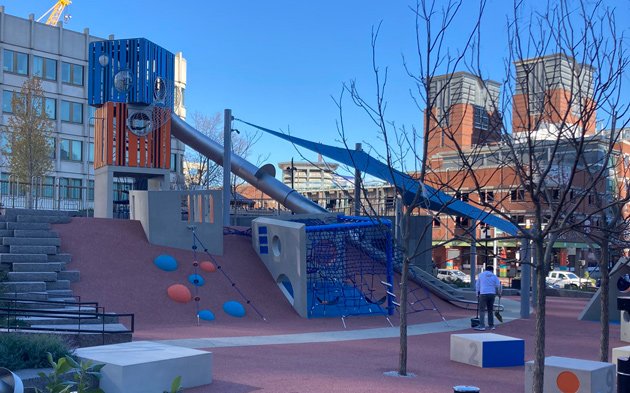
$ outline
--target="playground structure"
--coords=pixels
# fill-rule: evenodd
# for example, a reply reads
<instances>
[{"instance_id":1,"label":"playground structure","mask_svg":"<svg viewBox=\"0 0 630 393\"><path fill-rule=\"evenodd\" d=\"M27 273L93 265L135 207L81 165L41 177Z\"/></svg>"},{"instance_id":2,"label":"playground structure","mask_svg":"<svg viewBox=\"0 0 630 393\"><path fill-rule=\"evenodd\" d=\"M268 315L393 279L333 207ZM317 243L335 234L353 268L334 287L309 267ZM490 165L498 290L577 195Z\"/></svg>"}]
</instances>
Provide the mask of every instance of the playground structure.
<instances>
[{"instance_id":1,"label":"playground structure","mask_svg":"<svg viewBox=\"0 0 630 393\"><path fill-rule=\"evenodd\" d=\"M390 222L386 220L373 221L367 218L326 215L300 217L294 216L285 220L266 218L255 219L252 224L252 241L254 248L287 299L299 315L305 318L328 317L345 317L353 315L393 315L395 302L393 275L393 245Z\"/></svg>"},{"instance_id":2,"label":"playground structure","mask_svg":"<svg viewBox=\"0 0 630 393\"><path fill-rule=\"evenodd\" d=\"M113 184L116 177L133 178L135 183L130 202L132 217L140 220L150 242L182 248L191 226L198 228L200 236L219 238L224 224L213 218L224 213L216 207L226 205L216 197L196 196L191 193L161 198L164 203L157 203L158 193L167 193L170 163L170 137L175 137L220 165L228 161L232 172L295 213L308 214L326 214L326 210L276 179L274 167L269 164L259 167L232 153L226 158L224 148L186 123L173 112L175 98L173 82L174 68L174 54L145 39L94 41L90 46L88 104L97 107L96 118L103 120L95 125L95 217L111 218L113 214ZM346 255L352 255L348 247L374 261L378 259L386 271L372 274L386 277L364 290L363 276L357 281L349 275L334 278L323 273L322 265L302 267L302 274L309 269L319 272L308 277L300 276L300 285L295 276L287 278L294 293L289 297L301 316L338 314L342 316L354 313L392 313L393 307L391 257L382 257L391 245L381 246L378 254L373 244L359 244L370 230L364 221L360 226L355 217L355 223L345 222L342 227L358 226L348 234L340 235L341 229L326 228L321 230L337 232L337 236L324 242L311 239L316 230L309 225L303 225L308 236L300 246L312 258L323 258L334 249L337 269L352 269ZM246 122L248 124L394 184L402 192L404 203L463 216L498 227L506 233L515 235L518 229L511 223L418 182L409 176L393 169L362 152L354 152L287 136ZM208 241L210 253L221 254L221 241ZM352 297L364 299L370 305L350 306ZM177 225L167 223L161 211L171 211L170 217ZM431 253L424 253L422 265L426 270ZM384 244L391 244L391 224L385 225L380 227L386 227L389 238ZM280 276L268 265L269 270L277 280ZM439 290L438 282L430 290ZM305 291L311 290L310 302ZM341 300L346 304L342 307L336 304ZM338 265L339 260L346 263L345 267ZM323 277L317 285L315 277ZM345 291L349 284L354 290ZM316 244L328 244L322 248ZM381 307L386 299L387 307Z\"/></svg>"}]
</instances>

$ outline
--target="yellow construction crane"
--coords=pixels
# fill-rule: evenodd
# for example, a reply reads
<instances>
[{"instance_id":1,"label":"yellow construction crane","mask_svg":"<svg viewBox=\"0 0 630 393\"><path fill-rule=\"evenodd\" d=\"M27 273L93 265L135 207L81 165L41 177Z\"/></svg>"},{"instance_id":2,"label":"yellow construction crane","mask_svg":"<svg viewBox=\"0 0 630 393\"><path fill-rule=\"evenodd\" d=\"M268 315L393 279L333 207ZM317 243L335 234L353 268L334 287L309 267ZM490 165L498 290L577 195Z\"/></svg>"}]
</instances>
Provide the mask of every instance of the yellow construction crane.
<instances>
[{"instance_id":1,"label":"yellow construction crane","mask_svg":"<svg viewBox=\"0 0 630 393\"><path fill-rule=\"evenodd\" d=\"M49 25L56 26L65 8L73 2L70 0L58 0L50 9L37 20L39 23L45 16L49 15L45 23L45 24ZM65 20L70 19L68 15L65 19Z\"/></svg>"}]
</instances>

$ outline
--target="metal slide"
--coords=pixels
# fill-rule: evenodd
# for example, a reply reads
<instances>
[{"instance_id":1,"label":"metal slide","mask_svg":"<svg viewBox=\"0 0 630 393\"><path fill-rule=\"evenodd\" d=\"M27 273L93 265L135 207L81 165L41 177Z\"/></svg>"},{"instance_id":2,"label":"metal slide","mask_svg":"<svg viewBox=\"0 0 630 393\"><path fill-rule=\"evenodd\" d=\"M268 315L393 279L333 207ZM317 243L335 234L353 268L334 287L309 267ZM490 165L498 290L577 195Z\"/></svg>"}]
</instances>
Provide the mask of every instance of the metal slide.
<instances>
[{"instance_id":1,"label":"metal slide","mask_svg":"<svg viewBox=\"0 0 630 393\"><path fill-rule=\"evenodd\" d=\"M327 210L298 193L275 178L275 168L270 163L260 168L237 155L232 154L231 161L231 172L249 183L295 213L317 214L328 213ZM219 165L223 165L223 156L224 150L223 146L217 143L188 124L173 113L171 119L171 129L172 135L182 142L210 159Z\"/></svg>"}]
</instances>

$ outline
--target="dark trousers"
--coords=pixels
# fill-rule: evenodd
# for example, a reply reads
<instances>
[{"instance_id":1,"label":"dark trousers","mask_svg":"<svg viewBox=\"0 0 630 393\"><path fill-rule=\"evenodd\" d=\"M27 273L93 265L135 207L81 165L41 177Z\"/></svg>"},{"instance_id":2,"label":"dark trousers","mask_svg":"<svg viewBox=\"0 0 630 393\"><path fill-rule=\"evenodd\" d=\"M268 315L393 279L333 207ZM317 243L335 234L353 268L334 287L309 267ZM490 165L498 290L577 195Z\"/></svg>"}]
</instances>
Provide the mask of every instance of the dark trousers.
<instances>
[{"instance_id":1,"label":"dark trousers","mask_svg":"<svg viewBox=\"0 0 630 393\"><path fill-rule=\"evenodd\" d=\"M493 313L494 309L494 305L496 294L481 294L479 300L480 325L480 327L485 327L485 319L486 311L488 314L488 326L493 328L494 324L494 317Z\"/></svg>"}]
</instances>

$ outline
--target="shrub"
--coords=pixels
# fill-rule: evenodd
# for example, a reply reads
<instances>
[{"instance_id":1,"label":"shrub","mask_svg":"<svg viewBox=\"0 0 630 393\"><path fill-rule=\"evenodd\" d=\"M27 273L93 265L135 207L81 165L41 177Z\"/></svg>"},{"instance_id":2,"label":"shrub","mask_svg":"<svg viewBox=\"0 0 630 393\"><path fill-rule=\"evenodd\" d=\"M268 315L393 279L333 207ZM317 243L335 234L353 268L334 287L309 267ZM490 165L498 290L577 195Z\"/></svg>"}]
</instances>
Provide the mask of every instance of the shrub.
<instances>
[{"instance_id":1,"label":"shrub","mask_svg":"<svg viewBox=\"0 0 630 393\"><path fill-rule=\"evenodd\" d=\"M54 358L60 358L69 355L71 351L68 345L63 338L55 335L36 334L0 333L0 364L5 367L11 370L16 370L32 368L41 368L50 367L47 355L47 353L51 353Z\"/></svg>"}]
</instances>

